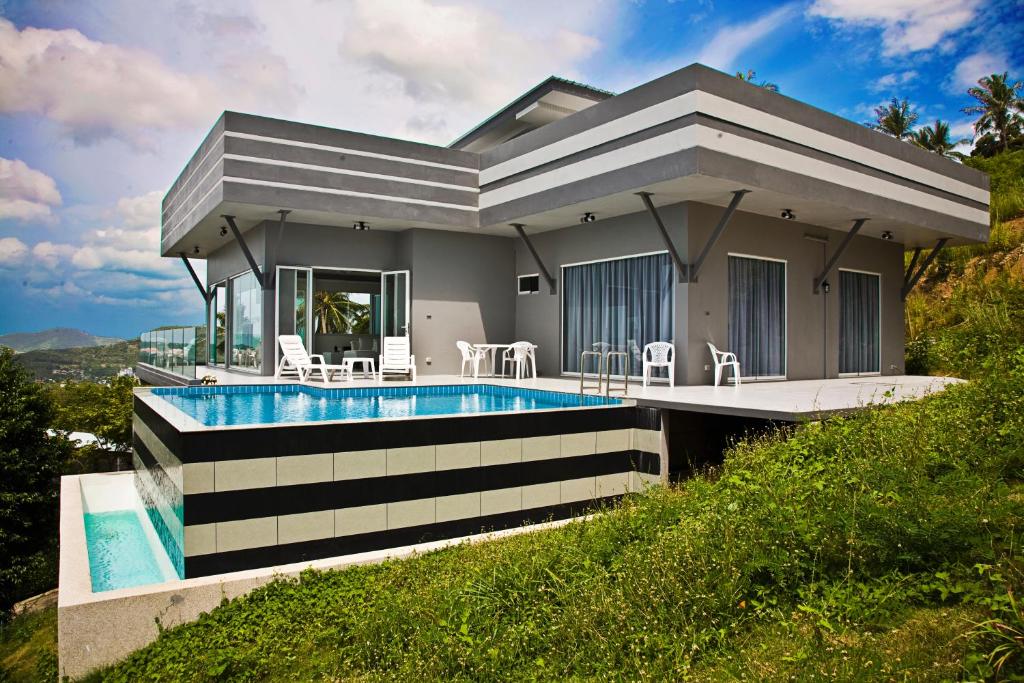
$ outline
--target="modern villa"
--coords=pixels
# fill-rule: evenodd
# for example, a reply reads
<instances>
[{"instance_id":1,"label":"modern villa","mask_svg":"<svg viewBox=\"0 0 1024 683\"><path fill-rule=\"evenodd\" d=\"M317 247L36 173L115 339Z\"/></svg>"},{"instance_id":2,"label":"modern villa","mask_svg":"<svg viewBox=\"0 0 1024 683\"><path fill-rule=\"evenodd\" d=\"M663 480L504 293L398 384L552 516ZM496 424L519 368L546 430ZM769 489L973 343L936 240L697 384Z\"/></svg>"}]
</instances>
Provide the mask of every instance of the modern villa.
<instances>
[{"instance_id":1,"label":"modern villa","mask_svg":"<svg viewBox=\"0 0 1024 683\"><path fill-rule=\"evenodd\" d=\"M206 306L208 335L190 337L207 368L187 379L148 361L148 339L136 373L151 386L135 389L133 473L64 477L61 496L60 661L61 673L77 677L153 640L161 626L177 624L280 575L404 556L486 532L519 533L525 525L563 523L703 463L744 430L863 408L867 403L911 399L944 387L944 379L905 376L903 300L944 247L988 240L988 176L970 168L763 88L695 64L619 95L553 76L445 148L229 111L218 119L163 200L161 254L184 261ZM96 529L129 516L137 546L102 548ZM360 378L358 370L384 364L397 375ZM645 362L669 358L642 383ZM121 638L101 638L106 623L117 623ZM195 273L193 259L206 260L206 282ZM204 371L217 385L196 387Z\"/></svg>"}]
</instances>

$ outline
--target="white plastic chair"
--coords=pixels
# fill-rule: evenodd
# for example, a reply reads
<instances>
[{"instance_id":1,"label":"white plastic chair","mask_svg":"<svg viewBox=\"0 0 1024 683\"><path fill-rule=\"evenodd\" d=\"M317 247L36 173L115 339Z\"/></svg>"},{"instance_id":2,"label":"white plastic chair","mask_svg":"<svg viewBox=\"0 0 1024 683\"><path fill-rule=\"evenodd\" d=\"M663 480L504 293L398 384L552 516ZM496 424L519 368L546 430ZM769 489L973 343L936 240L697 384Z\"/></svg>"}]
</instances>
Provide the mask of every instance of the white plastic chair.
<instances>
[{"instance_id":1,"label":"white plastic chair","mask_svg":"<svg viewBox=\"0 0 1024 683\"><path fill-rule=\"evenodd\" d=\"M740 366L737 358L735 354L731 352L723 352L718 350L711 342L707 342L710 351L714 362L715 368L714 386L719 387L721 380L723 367L730 366L732 369L735 386L739 386L741 382L740 377Z\"/></svg>"},{"instance_id":2,"label":"white plastic chair","mask_svg":"<svg viewBox=\"0 0 1024 683\"><path fill-rule=\"evenodd\" d=\"M645 345L643 353L643 387L648 386L651 369L665 367L668 371L669 387L674 386L674 344L667 342L653 342Z\"/></svg>"},{"instance_id":3,"label":"white plastic chair","mask_svg":"<svg viewBox=\"0 0 1024 683\"><path fill-rule=\"evenodd\" d=\"M502 361L502 375L506 377L506 367L510 364L514 367L516 380L522 379L524 375L528 375L527 367L531 359L533 351L533 343L521 341L513 343L503 354Z\"/></svg>"},{"instance_id":4,"label":"white plastic chair","mask_svg":"<svg viewBox=\"0 0 1024 683\"><path fill-rule=\"evenodd\" d=\"M333 377L334 373L343 371L343 366L325 364L322 354L309 355L300 336L296 335L279 335L278 340L281 350L282 357L275 371L275 377L281 377L283 372L293 370L297 373L300 381L308 381L314 372L319 371L324 382L329 382ZM319 359L320 363L314 363L312 359Z\"/></svg>"},{"instance_id":5,"label":"white plastic chair","mask_svg":"<svg viewBox=\"0 0 1024 683\"><path fill-rule=\"evenodd\" d=\"M384 337L383 350L379 357L378 372L378 381L383 381L385 374L393 374L408 375L412 382L416 380L415 356L410 354L410 346L409 337Z\"/></svg>"},{"instance_id":6,"label":"white plastic chair","mask_svg":"<svg viewBox=\"0 0 1024 683\"><path fill-rule=\"evenodd\" d=\"M461 377L465 378L465 373L468 365L472 365L474 380L479 377L480 362L486 362L487 356L486 350L477 348L465 341L460 341L455 342L461 354L462 359L461 372Z\"/></svg>"}]
</instances>

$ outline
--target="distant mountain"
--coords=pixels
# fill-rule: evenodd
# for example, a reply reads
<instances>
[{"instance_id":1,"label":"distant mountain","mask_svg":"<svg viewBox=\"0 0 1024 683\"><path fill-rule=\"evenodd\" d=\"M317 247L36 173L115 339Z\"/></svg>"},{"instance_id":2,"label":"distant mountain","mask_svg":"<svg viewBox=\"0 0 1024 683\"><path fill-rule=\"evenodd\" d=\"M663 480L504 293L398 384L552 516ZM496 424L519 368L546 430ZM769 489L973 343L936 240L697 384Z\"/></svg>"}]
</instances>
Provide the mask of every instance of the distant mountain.
<instances>
[{"instance_id":1,"label":"distant mountain","mask_svg":"<svg viewBox=\"0 0 1024 683\"><path fill-rule=\"evenodd\" d=\"M69 328L54 328L37 332L15 333L0 335L0 345L7 346L19 353L37 350L59 349L107 346L125 341L119 338L95 336L81 330Z\"/></svg>"}]
</instances>

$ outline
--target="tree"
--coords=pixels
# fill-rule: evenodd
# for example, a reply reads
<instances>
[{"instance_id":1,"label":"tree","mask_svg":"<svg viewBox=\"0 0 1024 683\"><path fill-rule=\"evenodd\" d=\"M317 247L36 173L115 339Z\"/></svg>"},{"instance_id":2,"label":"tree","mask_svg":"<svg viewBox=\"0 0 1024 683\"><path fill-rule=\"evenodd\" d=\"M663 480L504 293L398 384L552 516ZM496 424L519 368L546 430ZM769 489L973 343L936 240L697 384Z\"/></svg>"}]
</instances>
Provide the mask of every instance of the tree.
<instances>
[{"instance_id":1,"label":"tree","mask_svg":"<svg viewBox=\"0 0 1024 683\"><path fill-rule=\"evenodd\" d=\"M965 155L954 150L958 145L970 143L970 139L961 139L953 141L950 137L950 124L937 119L932 126L925 126L910 134L910 142L924 149L952 159L963 159Z\"/></svg>"},{"instance_id":2,"label":"tree","mask_svg":"<svg viewBox=\"0 0 1024 683\"><path fill-rule=\"evenodd\" d=\"M50 391L54 409L54 427L65 432L79 431L91 433L97 437L100 448L108 451L129 452L132 446L133 389L137 386L137 380L131 376L118 376L102 383L86 381L70 382L56 386Z\"/></svg>"},{"instance_id":3,"label":"tree","mask_svg":"<svg viewBox=\"0 0 1024 683\"><path fill-rule=\"evenodd\" d=\"M745 72L736 72L736 77L741 80L748 82L770 91L774 92L778 92L779 88L777 84L763 80L759 83L755 83L756 77L756 72L753 70L748 70Z\"/></svg>"},{"instance_id":4,"label":"tree","mask_svg":"<svg viewBox=\"0 0 1024 683\"><path fill-rule=\"evenodd\" d=\"M313 294L316 331L322 334L341 333L360 333L369 331L369 305L353 301L348 293L319 290Z\"/></svg>"},{"instance_id":5,"label":"tree","mask_svg":"<svg viewBox=\"0 0 1024 683\"><path fill-rule=\"evenodd\" d=\"M3 347L0 351L0 559L0 611L5 611L16 601L51 588L56 582L56 559L59 477L72 452L72 445L62 436L50 437L47 432L53 416L52 407L42 386L32 382L28 373L15 361L12 350Z\"/></svg>"},{"instance_id":6,"label":"tree","mask_svg":"<svg viewBox=\"0 0 1024 683\"><path fill-rule=\"evenodd\" d=\"M1020 93L1024 83L1018 81L1010 84L1008 72L983 77L978 80L978 86L969 88L966 92L979 103L962 109L963 113L980 115L974 125L976 137L992 133L999 150L1004 152L1009 150L1012 142L1021 136L1022 122L1021 114L1024 110L1024 101Z\"/></svg>"},{"instance_id":7,"label":"tree","mask_svg":"<svg viewBox=\"0 0 1024 683\"><path fill-rule=\"evenodd\" d=\"M887 105L879 106L874 109L876 118L875 122L864 124L874 129L902 140L910 136L919 117L918 113L912 109L910 103L905 99L901 101L894 97Z\"/></svg>"}]
</instances>

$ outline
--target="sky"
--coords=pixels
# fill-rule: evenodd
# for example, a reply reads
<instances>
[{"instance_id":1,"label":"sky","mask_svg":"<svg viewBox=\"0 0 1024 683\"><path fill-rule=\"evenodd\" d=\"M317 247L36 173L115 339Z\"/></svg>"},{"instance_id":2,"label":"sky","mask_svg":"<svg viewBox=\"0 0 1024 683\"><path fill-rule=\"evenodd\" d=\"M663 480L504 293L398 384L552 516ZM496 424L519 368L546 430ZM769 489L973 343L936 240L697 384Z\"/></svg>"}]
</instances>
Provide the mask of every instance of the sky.
<instances>
[{"instance_id":1,"label":"sky","mask_svg":"<svg viewBox=\"0 0 1024 683\"><path fill-rule=\"evenodd\" d=\"M872 119L872 109L894 96L910 100L926 123L938 118L951 122L955 137L971 137L971 119L959 110L972 102L965 92L980 76L1008 70L1013 78L1024 79L1024 0L801 0L783 3L700 0L397 0L101 1L0 2L0 333L72 326L99 335L130 337L162 324L202 324L202 300L180 261L158 256L160 200L221 112L227 109L445 145L553 73L619 93L696 61L730 73L752 69L786 95L861 123Z\"/></svg>"}]
</instances>

